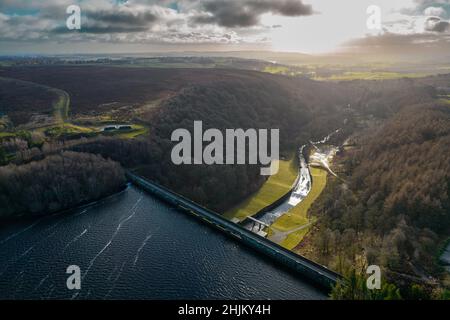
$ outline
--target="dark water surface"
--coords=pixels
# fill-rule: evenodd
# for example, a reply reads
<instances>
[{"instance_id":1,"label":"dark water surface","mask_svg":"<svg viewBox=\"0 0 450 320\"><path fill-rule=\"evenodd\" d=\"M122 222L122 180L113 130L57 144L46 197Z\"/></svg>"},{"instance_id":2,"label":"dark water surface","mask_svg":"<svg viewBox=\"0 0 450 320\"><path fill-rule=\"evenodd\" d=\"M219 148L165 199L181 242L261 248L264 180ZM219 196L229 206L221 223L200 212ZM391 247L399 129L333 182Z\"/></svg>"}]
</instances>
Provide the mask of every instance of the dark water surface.
<instances>
[{"instance_id":1,"label":"dark water surface","mask_svg":"<svg viewBox=\"0 0 450 320\"><path fill-rule=\"evenodd\" d=\"M324 294L300 278L240 244L140 190L132 186L120 194L104 200L95 205L69 213L0 225L0 299L240 299L325 299ZM82 274L81 291L69 291L66 286L66 268L70 265L79 265Z\"/></svg>"}]
</instances>

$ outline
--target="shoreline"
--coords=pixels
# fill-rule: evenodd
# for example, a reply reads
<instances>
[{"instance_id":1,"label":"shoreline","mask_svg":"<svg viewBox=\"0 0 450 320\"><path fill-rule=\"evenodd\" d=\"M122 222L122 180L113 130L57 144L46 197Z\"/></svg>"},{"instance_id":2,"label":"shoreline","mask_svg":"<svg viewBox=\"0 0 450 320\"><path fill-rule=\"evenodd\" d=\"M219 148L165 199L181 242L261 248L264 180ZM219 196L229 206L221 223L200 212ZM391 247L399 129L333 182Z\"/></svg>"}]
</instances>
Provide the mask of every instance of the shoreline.
<instances>
[{"instance_id":1,"label":"shoreline","mask_svg":"<svg viewBox=\"0 0 450 320\"><path fill-rule=\"evenodd\" d=\"M71 214L69 212L76 210L81 209L99 204L124 192L131 186L131 182L127 181L118 191L112 192L106 195L99 198L81 202L75 206L68 208L62 209L54 212L48 213L44 213L44 212L36 214L24 214L17 216L10 217L0 218L0 225L4 223L12 223L17 222L23 220L48 217L59 215Z\"/></svg>"}]
</instances>

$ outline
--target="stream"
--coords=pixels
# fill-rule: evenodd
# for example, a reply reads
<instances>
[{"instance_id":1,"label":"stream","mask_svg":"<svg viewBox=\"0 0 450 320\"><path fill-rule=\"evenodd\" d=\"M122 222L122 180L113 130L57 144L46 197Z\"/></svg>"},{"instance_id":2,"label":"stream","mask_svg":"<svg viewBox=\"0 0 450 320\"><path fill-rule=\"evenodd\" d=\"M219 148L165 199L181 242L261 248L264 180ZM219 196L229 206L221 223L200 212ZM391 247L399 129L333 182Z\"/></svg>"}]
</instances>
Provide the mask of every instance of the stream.
<instances>
[{"instance_id":1,"label":"stream","mask_svg":"<svg viewBox=\"0 0 450 320\"><path fill-rule=\"evenodd\" d=\"M312 180L309 167L310 165L323 167L328 170L331 174L336 175L329 167L329 163L334 156L338 148L334 146L323 146L319 148L318 145L326 144L334 134L338 133L341 129L337 129L325 137L321 140L314 142L310 141L310 144L315 148L315 152L310 157L310 163L307 162L304 156L304 151L307 145L306 144L301 146L298 151L299 163L299 173L293 187L291 195L277 207L268 211L258 218L259 221L267 225L271 225L279 218L304 200L311 190L312 184ZM261 227L259 224L249 221L243 226L247 229L257 233ZM283 234L281 238L285 238L289 233L297 231L299 229L296 229L285 234ZM271 237L276 242L280 242L276 234Z\"/></svg>"}]
</instances>

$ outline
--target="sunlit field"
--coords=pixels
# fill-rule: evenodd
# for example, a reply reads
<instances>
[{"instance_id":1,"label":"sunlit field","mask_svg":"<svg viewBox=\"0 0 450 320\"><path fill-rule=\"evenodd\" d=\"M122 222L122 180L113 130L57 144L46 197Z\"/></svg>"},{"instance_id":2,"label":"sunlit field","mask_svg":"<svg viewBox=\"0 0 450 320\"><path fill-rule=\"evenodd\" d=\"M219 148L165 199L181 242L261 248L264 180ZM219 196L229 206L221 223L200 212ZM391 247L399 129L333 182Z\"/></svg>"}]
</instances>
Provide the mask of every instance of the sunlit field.
<instances>
[{"instance_id":1,"label":"sunlit field","mask_svg":"<svg viewBox=\"0 0 450 320\"><path fill-rule=\"evenodd\" d=\"M270 204L276 201L289 192L298 175L297 162L294 157L290 160L280 160L279 163L280 164L278 173L275 175L270 177L257 192L231 210L228 211L223 215L230 220L235 218L241 221L247 217L253 215Z\"/></svg>"},{"instance_id":2,"label":"sunlit field","mask_svg":"<svg viewBox=\"0 0 450 320\"><path fill-rule=\"evenodd\" d=\"M289 233L281 244L288 249L292 249L301 241L303 237L309 230L308 225L311 221L311 219L308 215L308 211L313 203L320 195L326 186L327 178L327 171L321 168L311 167L312 182L312 187L310 192L304 200L300 204L293 208L274 222L271 227L277 230L284 232Z\"/></svg>"}]
</instances>

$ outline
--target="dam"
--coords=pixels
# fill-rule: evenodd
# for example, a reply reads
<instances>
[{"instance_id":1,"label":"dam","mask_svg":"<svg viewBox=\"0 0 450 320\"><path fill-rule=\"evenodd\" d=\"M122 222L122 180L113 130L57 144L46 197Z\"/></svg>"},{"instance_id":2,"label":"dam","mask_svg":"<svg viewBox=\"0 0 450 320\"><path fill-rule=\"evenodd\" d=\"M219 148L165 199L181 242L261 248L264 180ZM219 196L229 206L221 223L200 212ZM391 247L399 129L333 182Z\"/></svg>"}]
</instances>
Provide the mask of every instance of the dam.
<instances>
[{"instance_id":1,"label":"dam","mask_svg":"<svg viewBox=\"0 0 450 320\"><path fill-rule=\"evenodd\" d=\"M179 208L210 226L215 228L262 254L269 257L278 263L287 267L321 288L327 292L339 280L341 276L325 267L282 247L277 244L262 237L222 217L218 214L199 205L157 184L130 172L127 172L127 176L132 183L157 196L167 202Z\"/></svg>"}]
</instances>

